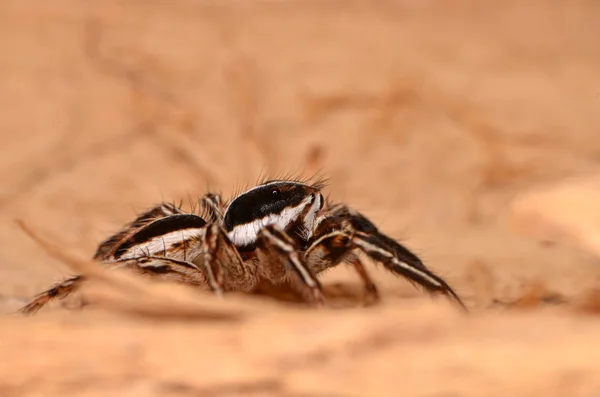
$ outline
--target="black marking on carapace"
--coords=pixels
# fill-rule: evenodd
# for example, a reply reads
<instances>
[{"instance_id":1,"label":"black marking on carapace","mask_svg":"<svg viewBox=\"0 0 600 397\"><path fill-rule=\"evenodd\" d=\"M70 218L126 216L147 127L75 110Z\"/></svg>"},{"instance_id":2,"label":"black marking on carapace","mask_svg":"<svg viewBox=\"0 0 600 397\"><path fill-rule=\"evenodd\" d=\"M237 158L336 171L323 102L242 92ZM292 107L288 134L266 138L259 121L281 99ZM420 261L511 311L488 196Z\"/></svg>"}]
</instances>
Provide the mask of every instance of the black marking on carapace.
<instances>
[{"instance_id":1,"label":"black marking on carapace","mask_svg":"<svg viewBox=\"0 0 600 397\"><path fill-rule=\"evenodd\" d=\"M240 195L231 202L225 215L224 224L226 231L231 231L236 225L246 224L269 215L281 213L287 207L293 207L298 205L310 194L317 190L313 187L299 183L282 181L278 183L267 182L266 186L260 186Z\"/></svg>"},{"instance_id":2,"label":"black marking on carapace","mask_svg":"<svg viewBox=\"0 0 600 397\"><path fill-rule=\"evenodd\" d=\"M93 259L105 260L109 258L113 249L127 237L127 235L135 232L135 230L157 219L175 214L181 210L173 204L169 203L162 203L140 214L136 219L129 223L120 231L100 243L93 257Z\"/></svg>"},{"instance_id":3,"label":"black marking on carapace","mask_svg":"<svg viewBox=\"0 0 600 397\"><path fill-rule=\"evenodd\" d=\"M133 246L144 243L156 237L180 230L183 230L193 228L202 228L208 223L202 218L193 214L177 214L165 218L159 219L145 226L122 243L120 245L115 251L114 257L118 259L129 249Z\"/></svg>"}]
</instances>

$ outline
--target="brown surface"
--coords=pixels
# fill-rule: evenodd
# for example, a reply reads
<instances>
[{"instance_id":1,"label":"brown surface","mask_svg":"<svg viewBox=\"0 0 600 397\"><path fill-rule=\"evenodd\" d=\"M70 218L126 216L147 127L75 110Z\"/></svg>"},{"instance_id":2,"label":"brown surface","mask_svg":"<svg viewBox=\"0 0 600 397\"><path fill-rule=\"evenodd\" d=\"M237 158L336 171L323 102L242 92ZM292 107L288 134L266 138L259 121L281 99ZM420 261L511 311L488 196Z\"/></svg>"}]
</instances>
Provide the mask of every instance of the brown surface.
<instances>
[{"instance_id":1,"label":"brown surface","mask_svg":"<svg viewBox=\"0 0 600 397\"><path fill-rule=\"evenodd\" d=\"M515 230L548 242L558 241L578 247L600 256L600 213L599 209L600 197L600 174L596 174L567 178L560 182L537 187L524 193L513 202L510 220L512 225Z\"/></svg>"},{"instance_id":2,"label":"brown surface","mask_svg":"<svg viewBox=\"0 0 600 397\"><path fill-rule=\"evenodd\" d=\"M474 314L465 319L441 300L430 301L409 284L374 269L385 303L373 309L348 308L315 313L260 301L218 303L202 294L201 303L222 310L239 310L235 321L147 318L111 310L64 311L56 306L33 318L0 318L0 396L104 396L108 395L215 396L245 395L268 396L531 396L600 396L600 319L575 309L600 282L600 260L580 245L517 234L507 221L513 199L532 187L575 175L597 172L600 167L600 3L592 1L379 2L251 1L245 2L66 0L48 2L5 0L0 3L0 238L0 309L8 314L37 292L71 272L64 264L52 259L17 228L14 219L22 219L83 257L90 257L98 242L141 209L163 199L177 200L200 195L209 186L228 195L244 184L251 184L263 169L278 171L323 169L331 178L330 195L363 211L387 232L402 239L464 296ZM343 268L326 276L331 293L356 290L357 277ZM586 306L598 312L600 297ZM514 310L514 302L531 310Z\"/></svg>"}]
</instances>

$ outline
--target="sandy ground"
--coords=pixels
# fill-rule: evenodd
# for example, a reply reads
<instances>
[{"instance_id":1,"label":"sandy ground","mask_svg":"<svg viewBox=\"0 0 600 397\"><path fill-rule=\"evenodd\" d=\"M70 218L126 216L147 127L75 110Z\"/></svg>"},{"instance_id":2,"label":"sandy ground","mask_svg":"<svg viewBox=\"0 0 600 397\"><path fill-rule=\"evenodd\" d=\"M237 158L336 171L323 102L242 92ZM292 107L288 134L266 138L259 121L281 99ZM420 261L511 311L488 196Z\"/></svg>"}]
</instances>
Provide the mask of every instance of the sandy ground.
<instances>
[{"instance_id":1,"label":"sandy ground","mask_svg":"<svg viewBox=\"0 0 600 397\"><path fill-rule=\"evenodd\" d=\"M56 1L5 0L0 3L0 311L0 396L438 396L600 396L599 300L591 291L600 285L600 252L554 233L545 234L515 212L515 202L533 190L600 171L600 3L592 1L384 1L378 2L298 1ZM97 296L104 305L80 311L55 305L28 319L13 314L27 299L74 271L51 257L19 229L14 220L21 219L80 258L90 258L98 242L147 207L161 200L186 200L214 188L227 196L254 182L263 171L322 170L331 178L328 194L359 209L417 253L463 295L472 312L466 317L441 300L432 300L406 282L373 267L384 301L376 307L360 308L356 275L342 268L324 276L332 300L350 303L341 308L316 312L277 301L237 296L220 303L208 295L175 289L125 290L99 278ZM561 219L570 219L570 210L590 214L599 207L583 192L576 201L561 201ZM545 209L544 197L530 206Z\"/></svg>"}]
</instances>

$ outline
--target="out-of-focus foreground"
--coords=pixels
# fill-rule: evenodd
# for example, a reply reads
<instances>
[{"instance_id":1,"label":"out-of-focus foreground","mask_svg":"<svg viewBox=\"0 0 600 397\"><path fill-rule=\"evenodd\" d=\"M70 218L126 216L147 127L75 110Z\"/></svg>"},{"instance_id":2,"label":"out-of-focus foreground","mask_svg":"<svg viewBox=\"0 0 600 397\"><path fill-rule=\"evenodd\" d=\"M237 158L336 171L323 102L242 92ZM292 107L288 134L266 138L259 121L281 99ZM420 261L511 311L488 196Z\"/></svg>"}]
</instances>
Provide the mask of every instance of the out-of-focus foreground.
<instances>
[{"instance_id":1,"label":"out-of-focus foreground","mask_svg":"<svg viewBox=\"0 0 600 397\"><path fill-rule=\"evenodd\" d=\"M0 5L0 220L0 310L0 396L399 396L595 396L600 394L600 295L593 292L600 287L600 180L600 3L592 1L346 1L151 1L4 0ZM224 302L185 290L154 288L97 276L96 295L103 306L72 312L56 305L26 319L12 313L31 297L73 271L30 240L14 222L18 218L81 258L90 258L98 242L148 206L163 200L176 201L198 196L210 188L228 195L254 182L262 171L302 170L309 174L321 169L331 177L330 196L358 208L417 253L463 295L473 313L466 318L440 299L432 300L405 281L373 268L384 301L378 307L359 307L360 280L346 269L335 270L323 278L333 301L349 302L336 310L313 311L264 299L233 296Z\"/></svg>"}]
</instances>

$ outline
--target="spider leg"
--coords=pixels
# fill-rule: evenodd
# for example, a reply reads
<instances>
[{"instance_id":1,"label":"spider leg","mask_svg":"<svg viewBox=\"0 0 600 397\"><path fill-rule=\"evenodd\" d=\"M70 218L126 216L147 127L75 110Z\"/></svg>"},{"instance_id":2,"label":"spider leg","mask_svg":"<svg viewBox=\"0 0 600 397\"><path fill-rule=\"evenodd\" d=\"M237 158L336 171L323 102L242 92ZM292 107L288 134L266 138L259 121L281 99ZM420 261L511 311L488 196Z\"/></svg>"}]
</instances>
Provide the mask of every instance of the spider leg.
<instances>
[{"instance_id":1,"label":"spider leg","mask_svg":"<svg viewBox=\"0 0 600 397\"><path fill-rule=\"evenodd\" d=\"M428 291L434 293L439 293L447 296L453 300L466 310L466 307L460 298L448 284L441 278L425 267L421 260L409 251L403 246L386 236L381 234L376 235L357 232L352 237L352 244L357 247L374 260L383 264L385 268L396 274L403 276L409 280L420 285Z\"/></svg>"},{"instance_id":2,"label":"spider leg","mask_svg":"<svg viewBox=\"0 0 600 397\"><path fill-rule=\"evenodd\" d=\"M265 226L258 234L256 245L256 252L261 264L261 270L266 278L275 283L281 282L288 276L295 287L307 298L318 306L323 306L324 300L321 284L313 272L306 264L303 256L292 239L284 232L273 225Z\"/></svg>"},{"instance_id":3,"label":"spider leg","mask_svg":"<svg viewBox=\"0 0 600 397\"><path fill-rule=\"evenodd\" d=\"M201 286L208 285L215 294L220 295L221 290L210 267L205 267L204 271L195 263L189 261L160 256L150 255L137 258L123 260L121 265L115 266L121 268L131 268L141 274L188 285Z\"/></svg>"},{"instance_id":4,"label":"spider leg","mask_svg":"<svg viewBox=\"0 0 600 397\"><path fill-rule=\"evenodd\" d=\"M307 250L307 255L315 255L324 249L335 256L337 261L347 252L356 248L364 253L373 260L383 264L385 268L395 274L403 276L412 282L420 285L430 293L437 293L445 295L458 304L466 311L466 306L452 288L440 277L427 268L417 256L399 243L379 231L376 226L363 215L356 211L343 205L335 205L329 209L324 221L319 224L316 229L316 235L321 237L317 238Z\"/></svg>"},{"instance_id":5,"label":"spider leg","mask_svg":"<svg viewBox=\"0 0 600 397\"><path fill-rule=\"evenodd\" d=\"M118 270L123 269L132 270L137 273L155 278L176 282L188 285L202 286L208 285L215 294L220 295L222 290L217 283L211 267L207 266L203 272L200 267L192 262L161 256L151 255L139 256L141 257L129 258L105 263L110 270ZM64 298L70 294L79 290L85 280L85 276L75 276L55 285L37 296L28 304L19 311L25 314L34 314L51 301Z\"/></svg>"},{"instance_id":6,"label":"spider leg","mask_svg":"<svg viewBox=\"0 0 600 397\"><path fill-rule=\"evenodd\" d=\"M171 269L178 269L177 261L192 263L185 256L198 256L197 249L186 247L191 236L202 234L206 221L196 215L183 213L178 207L170 203L162 203L142 213L135 219L124 226L121 230L100 243L93 258L103 263L109 267L125 267L136 268L135 261L125 265L127 260L156 255L161 249L165 257L161 261L171 261ZM27 305L20 310L24 313L34 313L49 302L57 298L64 297L78 289L85 280L84 276L78 275L59 283L36 297ZM143 273L149 273L152 266L149 261L139 269ZM209 285L214 289L210 271L206 271L206 277ZM165 278L178 274L176 270L172 270ZM174 258L167 258L167 250ZM156 265L160 268L165 267Z\"/></svg>"},{"instance_id":7,"label":"spider leg","mask_svg":"<svg viewBox=\"0 0 600 397\"><path fill-rule=\"evenodd\" d=\"M51 288L39 294L28 304L20 309L19 312L26 314L34 314L51 301L57 299L63 299L78 289L84 280L84 276L75 276L56 284Z\"/></svg>"},{"instance_id":8,"label":"spider leg","mask_svg":"<svg viewBox=\"0 0 600 397\"><path fill-rule=\"evenodd\" d=\"M235 284L240 272L245 276L244 281L248 282L248 272L244 272L244 264L236 249L228 239L225 233L217 223L207 223L203 218L194 214L176 214L155 221L141 228L134 234L117 246L114 251L115 261L126 261L130 259L145 260L144 266L149 271L156 267L155 275L163 274L163 278L170 278L190 280L191 274L198 272L203 274L209 287L216 295L221 296L227 282ZM194 275L192 284L197 284L198 275ZM231 281L229 276L234 277Z\"/></svg>"},{"instance_id":9,"label":"spider leg","mask_svg":"<svg viewBox=\"0 0 600 397\"><path fill-rule=\"evenodd\" d=\"M374 303L380 301L379 293L376 285L367 271L362 261L356 256L347 261L352 265L363 282L364 286L365 294L365 301Z\"/></svg>"},{"instance_id":10,"label":"spider leg","mask_svg":"<svg viewBox=\"0 0 600 397\"><path fill-rule=\"evenodd\" d=\"M215 277L216 283L219 287L227 291L240 290L248 291L252 289L258 281L255 266L252 262L244 261L222 227L219 224L213 223L207 226L205 233L202 239L202 260L206 267L210 268Z\"/></svg>"},{"instance_id":11,"label":"spider leg","mask_svg":"<svg viewBox=\"0 0 600 397\"><path fill-rule=\"evenodd\" d=\"M177 282L188 285L208 285L217 293L215 285L214 276L211 271L203 272L195 263L165 257L155 256L144 256L137 258L130 258L114 262L110 262L106 264L111 270L125 269L132 270L136 273L166 280ZM25 314L34 314L51 301L58 299L62 299L79 290L85 280L85 276L75 276L64 281L43 292L37 296L28 304L19 310Z\"/></svg>"},{"instance_id":12,"label":"spider leg","mask_svg":"<svg viewBox=\"0 0 600 397\"><path fill-rule=\"evenodd\" d=\"M363 282L364 288L364 296L363 298L365 303L377 303L380 299L379 294L376 286L364 265L362 261L352 252L353 248L350 244L351 242L350 236L342 231L335 230L317 239L305 252L305 258L309 268L317 273L343 262L352 266Z\"/></svg>"}]
</instances>

